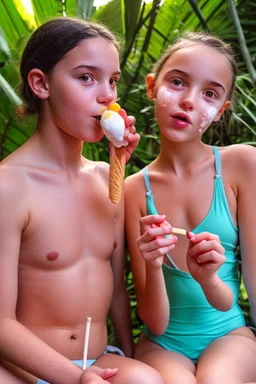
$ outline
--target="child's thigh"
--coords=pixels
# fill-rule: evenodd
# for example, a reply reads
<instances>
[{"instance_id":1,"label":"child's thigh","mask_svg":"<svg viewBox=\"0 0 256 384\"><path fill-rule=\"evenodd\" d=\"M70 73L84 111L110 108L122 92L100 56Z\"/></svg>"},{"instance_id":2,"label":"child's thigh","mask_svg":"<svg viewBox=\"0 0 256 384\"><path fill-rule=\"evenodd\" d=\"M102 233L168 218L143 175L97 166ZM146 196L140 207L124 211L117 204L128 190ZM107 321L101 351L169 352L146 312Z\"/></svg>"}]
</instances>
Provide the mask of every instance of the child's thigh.
<instances>
[{"instance_id":1,"label":"child's thigh","mask_svg":"<svg viewBox=\"0 0 256 384\"><path fill-rule=\"evenodd\" d=\"M164 379L166 384L196 384L195 373L195 366L193 362L189 359L183 355L178 353L166 350L162 348L155 348L145 351L139 355L139 360L151 366L161 373L161 374Z\"/></svg>"},{"instance_id":2,"label":"child's thigh","mask_svg":"<svg viewBox=\"0 0 256 384\"><path fill-rule=\"evenodd\" d=\"M148 365L141 362L137 360L109 353L104 355L97 360L94 365L103 368L118 368L118 373L112 377L108 379L109 382L115 384L165 384L163 379L159 373L154 369Z\"/></svg>"},{"instance_id":3,"label":"child's thigh","mask_svg":"<svg viewBox=\"0 0 256 384\"><path fill-rule=\"evenodd\" d=\"M239 335L230 334L212 342L202 354L198 362L198 366L196 375L198 384L214 384L218 383L233 384L238 384L256 381L256 341L251 338Z\"/></svg>"}]
</instances>

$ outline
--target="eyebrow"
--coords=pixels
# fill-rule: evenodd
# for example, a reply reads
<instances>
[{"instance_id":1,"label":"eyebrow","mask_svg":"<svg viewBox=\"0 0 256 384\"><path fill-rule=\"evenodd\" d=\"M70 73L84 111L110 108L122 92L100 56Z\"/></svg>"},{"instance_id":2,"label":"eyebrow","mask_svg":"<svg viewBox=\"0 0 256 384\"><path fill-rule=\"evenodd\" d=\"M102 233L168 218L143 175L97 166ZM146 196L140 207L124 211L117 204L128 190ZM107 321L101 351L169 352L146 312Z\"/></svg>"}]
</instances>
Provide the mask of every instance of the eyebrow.
<instances>
[{"instance_id":1,"label":"eyebrow","mask_svg":"<svg viewBox=\"0 0 256 384\"><path fill-rule=\"evenodd\" d=\"M174 69L169 71L168 70L167 75L174 73L177 73L182 75L186 77L189 77L189 74L186 72L179 69ZM208 80L209 85L220 88L222 89L224 93L226 92L224 86L222 84L215 81Z\"/></svg>"},{"instance_id":2,"label":"eyebrow","mask_svg":"<svg viewBox=\"0 0 256 384\"><path fill-rule=\"evenodd\" d=\"M100 68L96 66L82 64L74 68L74 70L80 69L84 69L92 71L98 71L98 72L102 71L101 68ZM121 71L116 71L112 74L117 75L121 75Z\"/></svg>"}]
</instances>

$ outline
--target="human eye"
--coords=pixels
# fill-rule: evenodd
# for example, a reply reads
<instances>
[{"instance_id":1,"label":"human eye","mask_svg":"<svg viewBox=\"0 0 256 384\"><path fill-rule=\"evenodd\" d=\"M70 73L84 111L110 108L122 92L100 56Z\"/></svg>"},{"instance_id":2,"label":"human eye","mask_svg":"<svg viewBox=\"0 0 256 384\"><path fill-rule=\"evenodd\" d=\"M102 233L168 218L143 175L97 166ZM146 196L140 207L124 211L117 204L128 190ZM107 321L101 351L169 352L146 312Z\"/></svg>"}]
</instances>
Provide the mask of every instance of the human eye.
<instances>
[{"instance_id":1,"label":"human eye","mask_svg":"<svg viewBox=\"0 0 256 384\"><path fill-rule=\"evenodd\" d=\"M79 76L80 81L81 80L85 83L92 83L94 80L92 75L86 73Z\"/></svg>"},{"instance_id":2,"label":"human eye","mask_svg":"<svg viewBox=\"0 0 256 384\"><path fill-rule=\"evenodd\" d=\"M111 78L109 82L111 86L116 86L119 80L120 79L115 78Z\"/></svg>"},{"instance_id":3,"label":"human eye","mask_svg":"<svg viewBox=\"0 0 256 384\"><path fill-rule=\"evenodd\" d=\"M169 80L171 81L170 82L173 86L178 87L183 87L184 85L183 81L179 78L173 78Z\"/></svg>"},{"instance_id":4,"label":"human eye","mask_svg":"<svg viewBox=\"0 0 256 384\"><path fill-rule=\"evenodd\" d=\"M211 90L207 90L203 92L205 93L204 94L207 98L212 99L217 99L218 97L217 93Z\"/></svg>"}]
</instances>

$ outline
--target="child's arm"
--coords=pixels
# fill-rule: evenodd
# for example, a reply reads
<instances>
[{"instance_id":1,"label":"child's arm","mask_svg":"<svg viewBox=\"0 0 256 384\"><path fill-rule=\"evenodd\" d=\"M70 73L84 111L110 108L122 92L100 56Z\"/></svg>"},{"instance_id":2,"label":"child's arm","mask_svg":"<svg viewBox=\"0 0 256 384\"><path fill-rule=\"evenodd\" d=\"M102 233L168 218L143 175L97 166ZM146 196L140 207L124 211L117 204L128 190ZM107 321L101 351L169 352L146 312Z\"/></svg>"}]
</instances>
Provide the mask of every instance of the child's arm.
<instances>
[{"instance_id":1,"label":"child's arm","mask_svg":"<svg viewBox=\"0 0 256 384\"><path fill-rule=\"evenodd\" d=\"M78 383L82 374L82 370L70 361L50 347L16 320L16 306L18 294L18 272L20 245L21 234L28 222L29 218L29 210L28 193L25 181L16 173L6 176L7 171L0 171L1 178L0 189L0 283L0 354L1 358L24 370L37 377L40 377L52 383Z\"/></svg>"},{"instance_id":2,"label":"child's arm","mask_svg":"<svg viewBox=\"0 0 256 384\"><path fill-rule=\"evenodd\" d=\"M127 357L133 357L133 352L134 348L132 336L131 323L131 317L129 297L127 291L125 283L125 268L124 270L125 262L124 239L124 201L119 202L118 211L114 225L115 225L115 237L116 246L111 259L111 263L114 277L114 285L112 301L110 311L110 316L113 323L116 335L122 350Z\"/></svg>"},{"instance_id":3,"label":"child's arm","mask_svg":"<svg viewBox=\"0 0 256 384\"><path fill-rule=\"evenodd\" d=\"M239 153L236 153L237 164L230 160L233 167L240 172L236 178L238 183L238 220L239 230L240 246L242 265L242 272L245 285L248 294L250 305L250 312L252 320L256 325L256 235L255 237L256 219L256 150L254 147L240 145L233 149L239 149Z\"/></svg>"},{"instance_id":4,"label":"child's arm","mask_svg":"<svg viewBox=\"0 0 256 384\"><path fill-rule=\"evenodd\" d=\"M156 334L163 334L168 324L170 312L168 299L162 269L162 262L164 254L174 247L174 242L178 239L174 237L165 238L162 236L171 234L172 228L167 226L159 227L157 225L165 222L165 217L157 215L143 217L143 210L145 206L145 188L142 182L142 178L141 174L137 174L126 180L125 185L126 227L127 237L134 283L137 297L137 305L138 313L143 322ZM156 228L151 228L154 223Z\"/></svg>"},{"instance_id":5,"label":"child's arm","mask_svg":"<svg viewBox=\"0 0 256 384\"><path fill-rule=\"evenodd\" d=\"M207 232L203 232L195 235L191 232L186 235L190 239L189 248L187 254L187 263L189 271L192 276L201 286L209 303L215 308L221 311L226 311L230 309L233 303L233 293L229 286L220 279L217 274L219 267L225 262L225 258L224 254L225 250L222 246L218 237L218 236Z\"/></svg>"}]
</instances>

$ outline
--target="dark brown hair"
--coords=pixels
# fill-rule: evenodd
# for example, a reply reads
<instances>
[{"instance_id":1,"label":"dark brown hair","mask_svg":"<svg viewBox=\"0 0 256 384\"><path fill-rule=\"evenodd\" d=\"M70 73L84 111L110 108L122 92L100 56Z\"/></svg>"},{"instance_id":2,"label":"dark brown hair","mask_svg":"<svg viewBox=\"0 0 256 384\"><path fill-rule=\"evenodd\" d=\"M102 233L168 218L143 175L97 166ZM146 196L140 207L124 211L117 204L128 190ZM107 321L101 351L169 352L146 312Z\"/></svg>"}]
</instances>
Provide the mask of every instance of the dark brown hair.
<instances>
[{"instance_id":1,"label":"dark brown hair","mask_svg":"<svg viewBox=\"0 0 256 384\"><path fill-rule=\"evenodd\" d=\"M234 96L234 92L237 73L237 65L234 50L232 46L226 43L222 40L216 37L206 33L202 32L184 32L181 36L176 42L168 47L160 58L155 64L153 68L153 72L156 80L159 74L165 63L173 53L181 49L197 44L201 44L215 49L224 55L227 59L229 63L232 74L232 82L230 91L229 96L229 100L232 100Z\"/></svg>"},{"instance_id":2,"label":"dark brown hair","mask_svg":"<svg viewBox=\"0 0 256 384\"><path fill-rule=\"evenodd\" d=\"M102 37L113 43L119 52L119 42L115 35L104 25L90 21L86 21L81 19L65 17L59 18L55 18L41 25L32 35L28 41L23 52L20 65L21 82L20 91L21 96L24 101L24 105L18 107L17 111L18 115L23 116L38 113L39 109L39 100L31 90L27 80L30 69L37 68L48 74L58 62L62 60L65 55L79 44L83 40L94 37Z\"/></svg>"}]
</instances>

